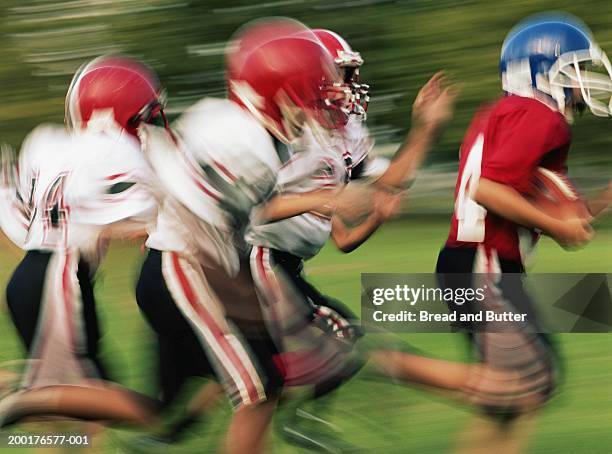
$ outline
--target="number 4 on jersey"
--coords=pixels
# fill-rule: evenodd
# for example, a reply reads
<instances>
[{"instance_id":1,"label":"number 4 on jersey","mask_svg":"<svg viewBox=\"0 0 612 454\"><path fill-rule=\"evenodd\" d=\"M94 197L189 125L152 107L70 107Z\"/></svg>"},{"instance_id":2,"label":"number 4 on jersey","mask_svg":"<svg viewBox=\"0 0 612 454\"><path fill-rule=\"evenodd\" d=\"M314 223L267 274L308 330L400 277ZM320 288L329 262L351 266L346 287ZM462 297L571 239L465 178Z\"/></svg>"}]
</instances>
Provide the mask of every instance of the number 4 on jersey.
<instances>
[{"instance_id":1,"label":"number 4 on jersey","mask_svg":"<svg viewBox=\"0 0 612 454\"><path fill-rule=\"evenodd\" d=\"M470 149L462 175L455 205L455 215L458 221L457 240L467 242L483 242L485 237L485 217L487 212L485 208L475 202L474 198L480 176L484 141L484 136L480 134Z\"/></svg>"}]
</instances>

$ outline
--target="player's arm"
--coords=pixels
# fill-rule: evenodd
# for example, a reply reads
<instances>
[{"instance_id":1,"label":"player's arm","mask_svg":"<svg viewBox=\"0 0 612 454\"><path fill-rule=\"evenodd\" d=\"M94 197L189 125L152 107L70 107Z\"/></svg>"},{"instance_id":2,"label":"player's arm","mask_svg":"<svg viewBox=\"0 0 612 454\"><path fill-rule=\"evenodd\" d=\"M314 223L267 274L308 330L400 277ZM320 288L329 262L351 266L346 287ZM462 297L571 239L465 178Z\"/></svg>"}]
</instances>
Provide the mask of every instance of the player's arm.
<instances>
[{"instance_id":1,"label":"player's arm","mask_svg":"<svg viewBox=\"0 0 612 454\"><path fill-rule=\"evenodd\" d=\"M16 246L21 247L25 241L27 236L29 223L29 211L19 189L19 179L17 176L16 166L13 159L14 154L11 148L6 145L2 145L0 160L0 228L4 233Z\"/></svg>"},{"instance_id":2,"label":"player's arm","mask_svg":"<svg viewBox=\"0 0 612 454\"><path fill-rule=\"evenodd\" d=\"M385 173L377 180L376 184L388 187L403 188L408 186L415 177L415 173L423 161L440 127L452 117L453 103L457 93L454 87L444 87L444 78L442 73L437 73L421 88L413 105L413 125L404 142L397 152Z\"/></svg>"},{"instance_id":3,"label":"player's arm","mask_svg":"<svg viewBox=\"0 0 612 454\"><path fill-rule=\"evenodd\" d=\"M572 247L579 246L589 241L592 237L593 233L587 220L582 219L558 220L540 211L511 186L481 177L474 198L477 203L500 216L513 222L528 228L536 228L541 230L552 237L564 247Z\"/></svg>"},{"instance_id":4,"label":"player's arm","mask_svg":"<svg viewBox=\"0 0 612 454\"><path fill-rule=\"evenodd\" d=\"M338 215L351 223L363 219L365 213L370 213L376 209L378 195L384 193L371 185L349 184L340 190L328 189L323 189L297 194L277 194L258 207L253 217L253 221L257 224L274 222L309 212L315 212L327 216Z\"/></svg>"},{"instance_id":5,"label":"player's arm","mask_svg":"<svg viewBox=\"0 0 612 454\"><path fill-rule=\"evenodd\" d=\"M354 227L347 227L340 216L334 216L332 219L332 229L331 236L338 249L346 253L352 252L364 243L379 227L396 213L399 207L401 200L401 194L389 194L381 192L376 196L375 207L372 213L368 216L364 222Z\"/></svg>"},{"instance_id":6,"label":"player's arm","mask_svg":"<svg viewBox=\"0 0 612 454\"><path fill-rule=\"evenodd\" d=\"M597 217L605 212L612 204L612 180L608 184L607 188L601 191L587 201L587 204L590 212L593 217Z\"/></svg>"},{"instance_id":7,"label":"player's arm","mask_svg":"<svg viewBox=\"0 0 612 454\"><path fill-rule=\"evenodd\" d=\"M373 212L362 224L352 228L347 227L339 217L335 216L332 219L332 238L338 249L346 253L352 252L367 240L378 228L382 223Z\"/></svg>"},{"instance_id":8,"label":"player's arm","mask_svg":"<svg viewBox=\"0 0 612 454\"><path fill-rule=\"evenodd\" d=\"M326 215L332 215L335 206L334 199L339 191L329 190L317 190L304 193L296 194L277 194L257 209L255 216L255 223L269 223L278 221L313 211Z\"/></svg>"}]
</instances>

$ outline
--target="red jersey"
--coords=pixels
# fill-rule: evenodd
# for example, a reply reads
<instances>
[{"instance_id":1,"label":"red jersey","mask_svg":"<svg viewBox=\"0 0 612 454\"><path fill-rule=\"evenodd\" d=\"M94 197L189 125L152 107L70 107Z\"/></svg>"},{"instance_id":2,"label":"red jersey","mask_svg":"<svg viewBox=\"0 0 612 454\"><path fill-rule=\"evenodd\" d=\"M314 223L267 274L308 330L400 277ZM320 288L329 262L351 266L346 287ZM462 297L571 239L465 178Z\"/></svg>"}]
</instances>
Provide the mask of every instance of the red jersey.
<instances>
[{"instance_id":1,"label":"red jersey","mask_svg":"<svg viewBox=\"0 0 612 454\"><path fill-rule=\"evenodd\" d=\"M506 96L491 106L484 107L475 116L461 145L459 169L455 193L455 210L447 243L448 247L475 247L482 243L486 250L496 252L500 258L521 261L521 232L524 228L487 210L473 200L480 177L510 186L522 194L526 194L530 188L531 180L537 167L544 167L557 172L566 173L567 155L571 141L570 128L564 116L538 100L517 96ZM533 231L528 237L533 238Z\"/></svg>"}]
</instances>

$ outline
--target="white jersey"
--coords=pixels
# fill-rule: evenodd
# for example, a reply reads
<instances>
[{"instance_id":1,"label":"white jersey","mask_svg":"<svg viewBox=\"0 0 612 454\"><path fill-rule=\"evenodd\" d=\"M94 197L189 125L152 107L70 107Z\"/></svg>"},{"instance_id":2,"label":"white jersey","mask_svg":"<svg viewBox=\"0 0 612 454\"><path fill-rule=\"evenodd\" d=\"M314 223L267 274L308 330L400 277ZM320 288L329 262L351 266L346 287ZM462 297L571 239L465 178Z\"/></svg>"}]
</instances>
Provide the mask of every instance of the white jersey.
<instances>
[{"instance_id":1,"label":"white jersey","mask_svg":"<svg viewBox=\"0 0 612 454\"><path fill-rule=\"evenodd\" d=\"M281 162L272 137L258 121L232 101L208 98L199 102L184 112L175 125L176 137L174 141L165 130L148 125L141 126L141 138L145 152L165 192L160 195L160 206L156 227L149 232L148 247L164 251L172 251L194 255L202 254L223 266L232 274L237 271L240 246L244 242L243 235L252 208L268 198L274 188Z\"/></svg>"},{"instance_id":2,"label":"white jersey","mask_svg":"<svg viewBox=\"0 0 612 454\"><path fill-rule=\"evenodd\" d=\"M277 190L282 193L305 193L313 190L339 188L349 180L352 170L360 164L364 164L373 144L366 128L361 121L352 118L341 133L336 133L327 138L316 137L309 129L292 147L295 152L289 161L282 168L278 176ZM311 212L269 224L250 225L245 238L249 244L280 250L307 259L316 255L329 239L332 226L330 217L318 213Z\"/></svg>"},{"instance_id":3,"label":"white jersey","mask_svg":"<svg viewBox=\"0 0 612 454\"><path fill-rule=\"evenodd\" d=\"M130 136L97 132L69 133L62 127L44 125L37 128L26 138L20 154L18 166L15 170L16 180L12 189L5 187L6 193L11 193L11 197L0 202L3 206L2 211L10 211L9 222L3 222L2 227L11 230L10 224L22 224L21 234L10 236L23 250L42 250L75 249L88 258L91 266L97 265L103 252L99 236L108 225L129 219L141 221L144 225L153 215L155 203L142 183L151 177L136 140Z\"/></svg>"}]
</instances>

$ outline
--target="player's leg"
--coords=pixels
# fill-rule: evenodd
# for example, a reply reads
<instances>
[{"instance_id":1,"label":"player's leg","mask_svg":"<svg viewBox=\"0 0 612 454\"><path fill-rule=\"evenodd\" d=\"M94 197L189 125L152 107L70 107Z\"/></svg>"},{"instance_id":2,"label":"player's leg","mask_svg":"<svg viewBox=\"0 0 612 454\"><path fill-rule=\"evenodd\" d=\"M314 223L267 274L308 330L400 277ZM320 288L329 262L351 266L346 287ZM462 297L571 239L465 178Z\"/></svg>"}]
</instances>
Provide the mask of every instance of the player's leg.
<instances>
[{"instance_id":1,"label":"player's leg","mask_svg":"<svg viewBox=\"0 0 612 454\"><path fill-rule=\"evenodd\" d=\"M456 448L453 452L457 454L487 454L493 452L507 454L515 453L520 454L528 451L528 442L537 420L536 414L532 413L528 413L503 424L496 423L485 417L475 416L469 419L466 426L461 430Z\"/></svg>"},{"instance_id":2,"label":"player's leg","mask_svg":"<svg viewBox=\"0 0 612 454\"><path fill-rule=\"evenodd\" d=\"M180 393L188 378L198 376L203 377L212 376L213 372L199 339L194 330L177 306L166 285L162 267L162 252L150 249L142 266L136 289L136 299L140 309L156 336L157 348L157 371L159 396L164 408L170 407ZM154 435L158 440L170 443L178 442L186 431L203 417L219 400L223 394L223 388L217 382L210 382L188 403L184 414L162 428Z\"/></svg>"},{"instance_id":3,"label":"player's leg","mask_svg":"<svg viewBox=\"0 0 612 454\"><path fill-rule=\"evenodd\" d=\"M136 299L141 312L156 335L157 351L157 375L160 399L165 407L169 406L179 394L185 382L189 377L199 375L203 376L212 372L206 361L206 355L200 344L198 337L177 306L167 287L162 269L162 252L155 250L150 250L142 266L136 289Z\"/></svg>"},{"instance_id":4,"label":"player's leg","mask_svg":"<svg viewBox=\"0 0 612 454\"><path fill-rule=\"evenodd\" d=\"M319 450L341 451L352 448L338 437L338 427L323 419L331 403L329 398L333 391L359 371L363 363L358 355L352 355L352 344L360 335L354 314L338 301L332 303L305 279L302 272L303 262L301 258L276 250L254 246L251 256L251 270L260 299L264 302L267 320L276 328L272 329L280 338L278 344L282 350L285 341L289 345L301 345L305 355L295 351L283 351L277 359L280 368L284 371L287 387L300 387L292 391L287 388L279 412L280 422L276 426L280 435L289 443Z\"/></svg>"},{"instance_id":5,"label":"player's leg","mask_svg":"<svg viewBox=\"0 0 612 454\"><path fill-rule=\"evenodd\" d=\"M104 380L110 380L108 369L100 357L99 353L99 343L101 335L101 330L97 313L94 292L93 278L89 264L81 259L78 264L77 275L78 284L80 289L82 306L82 320L83 328L85 333L86 357L92 365L95 370L95 375Z\"/></svg>"},{"instance_id":6,"label":"player's leg","mask_svg":"<svg viewBox=\"0 0 612 454\"><path fill-rule=\"evenodd\" d=\"M516 326L484 328L469 325L464 327L469 333L473 352L483 365L508 372L513 377L509 383L508 390L503 399L490 402L486 399L478 400L488 420L476 416L470 426L474 429L461 436L458 448L459 452L476 452L483 447L508 452L520 452L526 443L538 407L547 402L555 390L557 378L555 351L549 339L537 333L537 329ZM500 307L515 311L532 313L531 319L538 323L532 302L523 288L521 276L524 270L520 263L497 259L495 254L487 253L483 250L445 248L440 252L437 268L442 286L447 288L472 287L475 279L487 279L486 283L492 290L484 303L486 307L495 310Z\"/></svg>"},{"instance_id":7,"label":"player's leg","mask_svg":"<svg viewBox=\"0 0 612 454\"><path fill-rule=\"evenodd\" d=\"M190 323L186 319L178 308L165 283L165 279L161 266L162 252L151 250L143 265L137 288L137 300L142 311L158 337L161 385L161 393L166 405L170 404L188 376L203 376L212 374L211 368L193 368L193 365L206 360L206 354ZM187 429L203 419L208 411L217 403L223 393L223 388L217 382L209 382L188 403L184 413L165 427L155 435L158 440L175 443ZM247 303L253 306L258 306L258 302L246 287L253 284L249 277L246 281L242 275L228 280L225 274L210 269L208 275L210 280L225 281L221 284L216 283L216 292L224 294L231 299L252 299ZM254 329L249 327L250 337L246 338L252 351L258 352L259 362L265 362L276 354L276 350L266 331L261 334L253 335ZM255 319L261 322L262 315L253 316L251 309L251 322ZM257 346L261 339L267 339L262 346ZM276 364L269 360L269 367L276 368Z\"/></svg>"},{"instance_id":8,"label":"player's leg","mask_svg":"<svg viewBox=\"0 0 612 454\"><path fill-rule=\"evenodd\" d=\"M10 317L25 350L24 361L13 361L7 369L2 371L0 390L0 395L11 392L18 386L20 376L23 376L20 372L28 363L27 359L36 333L47 267L51 254L32 251L25 254L14 271L6 288L6 299Z\"/></svg>"},{"instance_id":9,"label":"player's leg","mask_svg":"<svg viewBox=\"0 0 612 454\"><path fill-rule=\"evenodd\" d=\"M379 372L396 380L451 391L463 392L478 377L483 380L479 385L483 393L497 390L502 385L495 385L494 380L509 379L502 373L496 374L492 371L486 371L482 366L436 359L414 352L378 348L367 351L367 357ZM298 290L304 302L312 309L312 323L326 332L350 345L358 340L363 334L356 315L340 302L322 294L304 278L301 267L301 261L288 254L264 248L257 248L257 255L264 265L257 268L267 270L267 279L259 278L260 282L270 281L280 283L283 279ZM315 385L314 396L319 397L333 390L357 372L365 364L365 359L358 357L352 362L347 362L347 366L343 373L330 377ZM283 289L287 286L277 285Z\"/></svg>"},{"instance_id":10,"label":"player's leg","mask_svg":"<svg viewBox=\"0 0 612 454\"><path fill-rule=\"evenodd\" d=\"M267 427L269 427L281 393L284 379L278 368L275 358L278 354L277 346L269 334L266 326L262 324L250 324L249 328L244 326L239 329L246 334L246 341L257 360L259 367L267 379L266 388L266 402L262 401L254 405L244 406L237 410L228 429L227 444L228 452L238 453L249 452L269 452ZM240 325L241 321L235 321ZM247 425L245 421L250 421Z\"/></svg>"},{"instance_id":11,"label":"player's leg","mask_svg":"<svg viewBox=\"0 0 612 454\"><path fill-rule=\"evenodd\" d=\"M0 418L6 423L15 423L29 416L45 416L51 414L87 419L119 420L141 424L150 421L155 410L155 403L130 391L99 380L102 370L97 355L97 345L99 334L93 297L93 292L87 267L79 264L78 254L66 251L52 253L30 252L16 271L7 291L11 312L25 345L29 348L29 360L22 383L23 390L11 394L2 401Z\"/></svg>"},{"instance_id":12,"label":"player's leg","mask_svg":"<svg viewBox=\"0 0 612 454\"><path fill-rule=\"evenodd\" d=\"M100 335L91 280L87 265L83 262L79 262L78 255L69 251L52 253L40 251L29 251L15 271L7 287L7 301L11 316L30 358L29 368L24 380L25 386L75 382L81 377L104 378L106 373L98 356L98 343Z\"/></svg>"},{"instance_id":13,"label":"player's leg","mask_svg":"<svg viewBox=\"0 0 612 454\"><path fill-rule=\"evenodd\" d=\"M276 406L276 399L240 408L235 412L229 425L225 443L225 449L228 454L241 454L247 452L256 454L270 451L267 445L268 433L268 428L271 422Z\"/></svg>"},{"instance_id":14,"label":"player's leg","mask_svg":"<svg viewBox=\"0 0 612 454\"><path fill-rule=\"evenodd\" d=\"M276 340L281 349L280 366L284 372L287 386L314 385L339 377L345 377L351 370L352 346L357 334L352 336L354 324L327 304L326 298L304 279L302 272L302 259L280 251L258 246L253 248L251 256L251 270L258 294L263 304L264 315L272 327L271 331L276 334ZM286 342L292 343L292 351L285 351L282 346ZM294 350L301 350L308 353L301 353ZM300 344L300 349L294 347Z\"/></svg>"},{"instance_id":15,"label":"player's leg","mask_svg":"<svg viewBox=\"0 0 612 454\"><path fill-rule=\"evenodd\" d=\"M86 385L54 385L18 391L9 395L0 401L0 427L16 424L27 419L38 418L44 420L50 416L60 416L66 418L85 420L124 423L144 427L150 427L156 422L155 415L157 411L156 402L142 395L106 382L89 381Z\"/></svg>"},{"instance_id":16,"label":"player's leg","mask_svg":"<svg viewBox=\"0 0 612 454\"><path fill-rule=\"evenodd\" d=\"M521 399L516 398L513 405L508 406L507 411L521 413L531 407L545 403L551 396L555 389L557 378L557 355L553 344L548 336L539 333L538 319L533 302L523 287L523 277L524 269L521 263L508 260L499 259L494 252L486 252L483 248L468 250L446 248L440 254L437 268L442 286L446 288L471 288L475 286L488 288L485 300L479 304L479 310L506 311L528 314L529 323L496 322L458 327L469 333L472 347L477 358L484 364L503 370L511 371L516 381L521 382ZM452 304L453 310L458 307L470 311L476 309L467 304L459 306Z\"/></svg>"},{"instance_id":17,"label":"player's leg","mask_svg":"<svg viewBox=\"0 0 612 454\"><path fill-rule=\"evenodd\" d=\"M261 452L276 399L282 387L282 380L273 358L276 353L275 346L262 323L261 315L256 316L260 323L250 317L240 320L226 316L226 307L232 306L232 295L243 293L238 289L227 288L228 283L235 281L217 268L205 273L199 262L174 252L162 252L162 268L165 282L178 307L198 336L218 379L236 410L227 432L226 448L231 452Z\"/></svg>"},{"instance_id":18,"label":"player's leg","mask_svg":"<svg viewBox=\"0 0 612 454\"><path fill-rule=\"evenodd\" d=\"M35 338L46 275L51 253L32 251L28 251L15 270L6 288L6 299L10 315L26 351L29 352Z\"/></svg>"}]
</instances>

